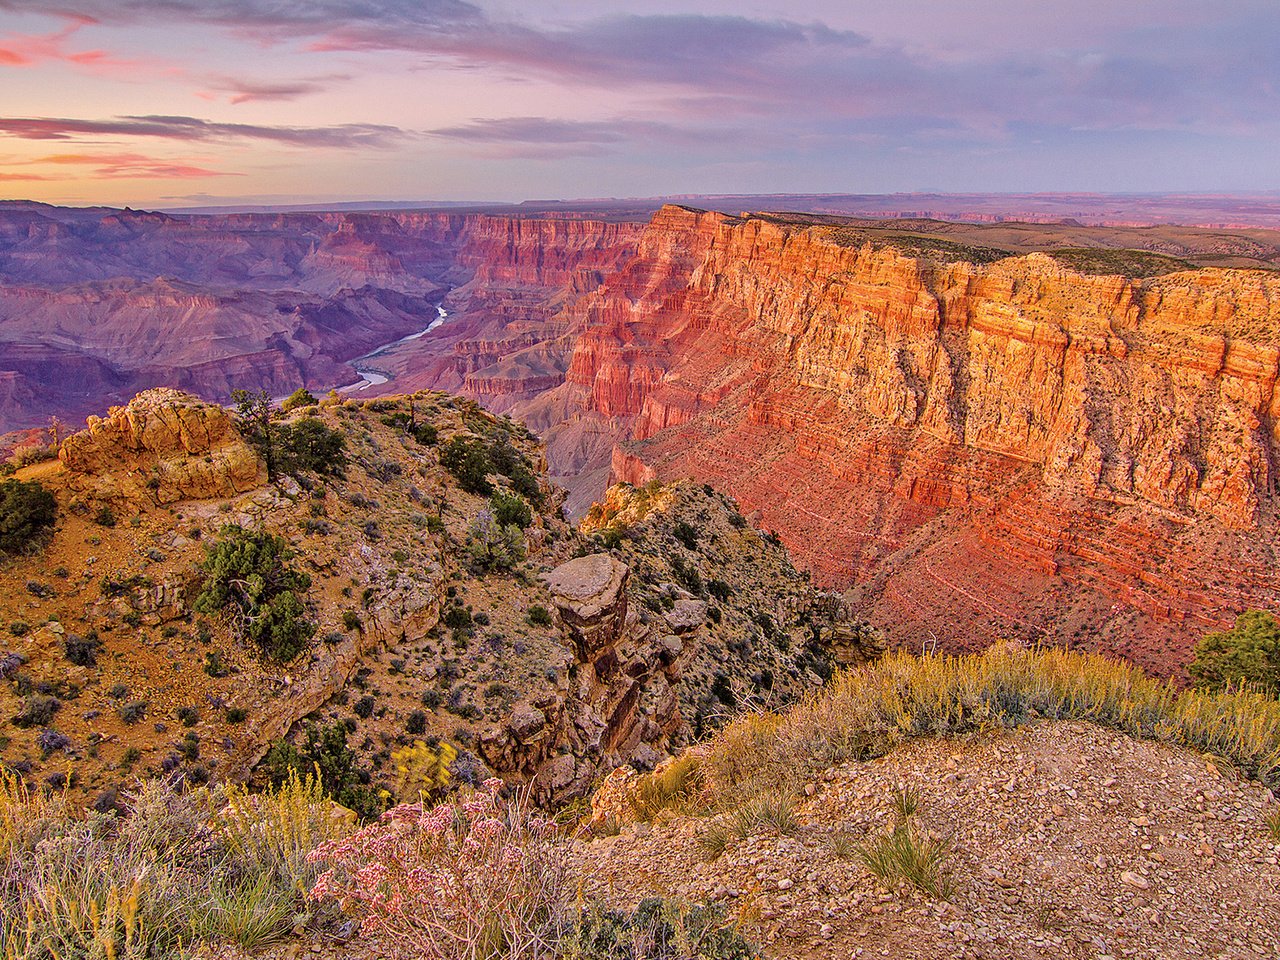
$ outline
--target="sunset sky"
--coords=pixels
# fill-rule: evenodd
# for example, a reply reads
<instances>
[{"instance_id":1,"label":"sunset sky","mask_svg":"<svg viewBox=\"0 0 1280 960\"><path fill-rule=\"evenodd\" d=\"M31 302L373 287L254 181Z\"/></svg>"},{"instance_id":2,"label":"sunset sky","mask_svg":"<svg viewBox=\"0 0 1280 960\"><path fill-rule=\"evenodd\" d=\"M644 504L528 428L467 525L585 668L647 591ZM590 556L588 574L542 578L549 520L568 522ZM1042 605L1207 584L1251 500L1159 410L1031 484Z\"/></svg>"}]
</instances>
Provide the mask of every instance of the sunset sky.
<instances>
[{"instance_id":1,"label":"sunset sky","mask_svg":"<svg viewBox=\"0 0 1280 960\"><path fill-rule=\"evenodd\" d=\"M503 200L697 193L959 191L1265 191L1280 187L1280 17L1275 0L740 0L469 2L465 0L0 0L0 196L60 202L175 206L225 202L275 203L378 199Z\"/></svg>"}]
</instances>

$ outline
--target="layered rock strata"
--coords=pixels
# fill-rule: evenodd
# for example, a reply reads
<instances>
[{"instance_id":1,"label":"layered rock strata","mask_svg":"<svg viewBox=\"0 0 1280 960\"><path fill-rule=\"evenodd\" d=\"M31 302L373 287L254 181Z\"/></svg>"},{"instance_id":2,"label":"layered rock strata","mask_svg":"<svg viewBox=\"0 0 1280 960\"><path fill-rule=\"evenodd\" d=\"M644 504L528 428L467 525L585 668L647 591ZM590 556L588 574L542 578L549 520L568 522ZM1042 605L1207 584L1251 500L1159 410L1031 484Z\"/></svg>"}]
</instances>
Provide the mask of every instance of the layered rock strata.
<instances>
[{"instance_id":1,"label":"layered rock strata","mask_svg":"<svg viewBox=\"0 0 1280 960\"><path fill-rule=\"evenodd\" d=\"M482 755L494 768L534 776L534 792L543 799L582 795L601 774L628 762L647 768L666 755L673 736L685 728L676 691L682 646L666 644L629 609L627 591L630 568L607 554L595 554L568 561L545 576L564 640L571 653L563 681L556 693L517 707L506 722L482 738ZM703 622L702 617L682 628L687 635Z\"/></svg>"},{"instance_id":2,"label":"layered rock strata","mask_svg":"<svg viewBox=\"0 0 1280 960\"><path fill-rule=\"evenodd\" d=\"M558 430L581 434L584 421L618 437L610 472L631 483L688 475L732 492L828 583L857 587L855 598L877 623L913 642L976 643L996 631L1103 646L1166 669L1181 659L1194 636L1249 606L1280 605L1275 526L1280 445L1280 280L1260 272L1204 269L1143 280L1081 275L1037 254L982 265L905 256L889 248L841 246L833 232L668 207L651 224L633 261L566 312L578 335L555 405L576 412L548 433L553 454Z\"/></svg>"}]
</instances>

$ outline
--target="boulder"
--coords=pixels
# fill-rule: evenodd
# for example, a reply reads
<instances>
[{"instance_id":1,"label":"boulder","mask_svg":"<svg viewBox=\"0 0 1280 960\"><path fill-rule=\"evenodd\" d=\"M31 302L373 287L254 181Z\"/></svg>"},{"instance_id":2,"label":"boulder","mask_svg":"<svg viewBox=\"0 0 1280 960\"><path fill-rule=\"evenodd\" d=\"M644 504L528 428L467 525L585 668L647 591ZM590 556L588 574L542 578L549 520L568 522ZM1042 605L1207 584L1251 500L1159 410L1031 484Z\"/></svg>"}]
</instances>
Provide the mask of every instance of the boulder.
<instances>
[{"instance_id":1,"label":"boulder","mask_svg":"<svg viewBox=\"0 0 1280 960\"><path fill-rule=\"evenodd\" d=\"M580 661L591 660L595 653L615 643L623 634L627 619L626 583L629 577L629 567L607 554L597 554L568 561L556 568L544 578L566 631Z\"/></svg>"},{"instance_id":2,"label":"boulder","mask_svg":"<svg viewBox=\"0 0 1280 960\"><path fill-rule=\"evenodd\" d=\"M672 610L666 613L665 618L672 631L677 634L687 633L702 625L706 620L708 605L705 601L685 599L675 601Z\"/></svg>"},{"instance_id":3,"label":"boulder","mask_svg":"<svg viewBox=\"0 0 1280 960\"><path fill-rule=\"evenodd\" d=\"M137 502L165 504L183 500L232 496L253 489L265 481L265 473L255 452L239 434L225 409L172 388L157 388L140 393L124 407L113 407L106 418L89 417L88 428L65 439L58 454L69 475L69 485L75 490L102 499L124 499Z\"/></svg>"}]
</instances>

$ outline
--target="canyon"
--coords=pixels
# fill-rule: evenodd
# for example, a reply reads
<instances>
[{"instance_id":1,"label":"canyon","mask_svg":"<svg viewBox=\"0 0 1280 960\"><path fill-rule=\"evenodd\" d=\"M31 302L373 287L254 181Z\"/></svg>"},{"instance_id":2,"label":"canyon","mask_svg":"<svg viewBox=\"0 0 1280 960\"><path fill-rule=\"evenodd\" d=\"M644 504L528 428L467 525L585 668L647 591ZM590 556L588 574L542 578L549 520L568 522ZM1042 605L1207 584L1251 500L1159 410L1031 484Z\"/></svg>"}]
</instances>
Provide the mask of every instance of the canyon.
<instances>
[{"instance_id":1,"label":"canyon","mask_svg":"<svg viewBox=\"0 0 1280 960\"><path fill-rule=\"evenodd\" d=\"M302 384L319 390L359 381L353 361L387 379L360 396L433 388L459 393L524 421L545 440L549 468L578 516L613 478L634 484L690 476L731 493L755 524L775 532L819 582L847 589L848 603L896 644L966 650L1003 636L1109 650L1163 673L1178 673L1194 640L1247 608L1280 606L1276 519L1280 440L1280 280L1272 271L1280 240L1271 230L863 221L825 215L727 215L668 204L647 220L537 211L522 215L446 212L235 214L184 218L130 211L65 211L25 204L0 216L0 415L6 428L39 426L51 413L71 420L146 385L171 384L221 401L237 386L283 394ZM449 320L425 334L442 307Z\"/></svg>"}]
</instances>

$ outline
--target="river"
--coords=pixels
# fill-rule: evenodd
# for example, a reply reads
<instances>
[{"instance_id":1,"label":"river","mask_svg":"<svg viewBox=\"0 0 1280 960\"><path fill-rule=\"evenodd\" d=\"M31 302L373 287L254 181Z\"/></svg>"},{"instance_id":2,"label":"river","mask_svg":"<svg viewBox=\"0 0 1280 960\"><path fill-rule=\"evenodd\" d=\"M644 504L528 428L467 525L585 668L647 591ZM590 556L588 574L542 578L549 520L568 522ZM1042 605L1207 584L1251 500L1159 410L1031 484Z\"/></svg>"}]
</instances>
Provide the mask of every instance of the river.
<instances>
[{"instance_id":1,"label":"river","mask_svg":"<svg viewBox=\"0 0 1280 960\"><path fill-rule=\"evenodd\" d=\"M370 387L384 384L390 381L390 376L371 369L364 369L359 365L363 362L374 358L395 346L421 338L444 324L448 317L448 313L442 306L436 305L438 317L422 330L399 339L382 345L354 360L352 364L361 379L351 384L337 388L339 393L351 393L363 391Z\"/></svg>"}]
</instances>

